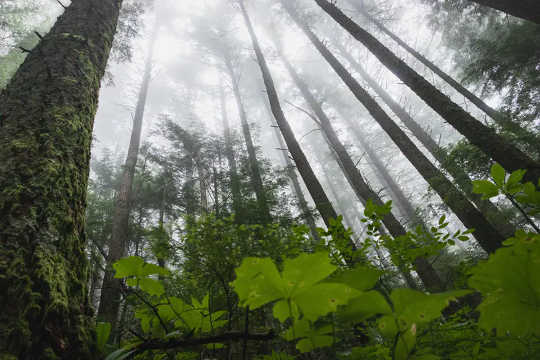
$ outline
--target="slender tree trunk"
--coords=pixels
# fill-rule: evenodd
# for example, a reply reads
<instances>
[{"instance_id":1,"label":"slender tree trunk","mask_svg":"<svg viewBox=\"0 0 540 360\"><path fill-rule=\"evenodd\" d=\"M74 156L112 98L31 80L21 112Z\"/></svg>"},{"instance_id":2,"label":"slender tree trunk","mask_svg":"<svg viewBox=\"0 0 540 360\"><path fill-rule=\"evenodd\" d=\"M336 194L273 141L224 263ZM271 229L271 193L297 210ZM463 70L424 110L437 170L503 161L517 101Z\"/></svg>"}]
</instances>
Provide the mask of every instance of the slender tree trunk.
<instances>
[{"instance_id":1,"label":"slender tree trunk","mask_svg":"<svg viewBox=\"0 0 540 360\"><path fill-rule=\"evenodd\" d=\"M378 194L373 191L365 181L346 149L339 139L333 128L330 120L325 113L320 105L310 91L307 86L286 58L282 55L281 57L293 81L299 89L303 97L319 120L322 129L325 136L336 155L345 175L359 200L364 206L370 198L375 205L382 206L383 203ZM417 259L413 263L421 263L417 270L426 287L431 291L438 291L443 289L442 282L435 271L425 259ZM405 236L407 232L391 212L382 219L385 226L394 237Z\"/></svg>"},{"instance_id":2,"label":"slender tree trunk","mask_svg":"<svg viewBox=\"0 0 540 360\"><path fill-rule=\"evenodd\" d=\"M540 2L537 0L469 0L484 6L490 7L516 17L531 21L537 24L540 24Z\"/></svg>"},{"instance_id":3,"label":"slender tree trunk","mask_svg":"<svg viewBox=\"0 0 540 360\"><path fill-rule=\"evenodd\" d=\"M486 252L493 252L502 245L504 239L475 207L423 154L396 123L391 119L377 103L350 74L338 60L303 22L302 23L292 12L291 14L295 20L321 54L354 94L357 99L363 104L372 116L387 133L402 152L418 171L466 226L475 229L475 237Z\"/></svg>"},{"instance_id":4,"label":"slender tree trunk","mask_svg":"<svg viewBox=\"0 0 540 360\"><path fill-rule=\"evenodd\" d=\"M225 142L225 155L227 159L229 167L231 186L232 191L233 211L237 217L241 216L241 200L240 185L237 170L237 163L234 155L234 151L227 113L225 95L223 85L220 85L220 101Z\"/></svg>"},{"instance_id":5,"label":"slender tree trunk","mask_svg":"<svg viewBox=\"0 0 540 360\"><path fill-rule=\"evenodd\" d=\"M255 192L259 209L264 222L270 222L271 220L270 210L268 204L266 193L264 188L259 166L256 153L251 134L251 132L244 106L242 100L237 77L235 74L232 63L228 57L225 57L225 63L230 76L234 95L241 121L241 124L245 142L248 152L248 158L251 174L250 179Z\"/></svg>"},{"instance_id":6,"label":"slender tree trunk","mask_svg":"<svg viewBox=\"0 0 540 360\"><path fill-rule=\"evenodd\" d=\"M504 237L510 237L514 235L515 230L505 215L492 203L488 200L483 200L481 196L472 192L473 187L471 179L467 173L447 156L446 150L439 146L427 132L410 116L408 112L389 95L362 67L337 41L335 44L339 51L352 66L382 100L398 117L403 123L429 152L452 177L458 185L465 193L470 200L483 212L484 212L490 221ZM346 115L342 117L349 119Z\"/></svg>"},{"instance_id":7,"label":"slender tree trunk","mask_svg":"<svg viewBox=\"0 0 540 360\"><path fill-rule=\"evenodd\" d=\"M196 161L197 171L199 179L199 186L201 201L201 214L206 214L208 211L208 201L207 190L208 192L207 186L205 180L205 172L199 159L194 160Z\"/></svg>"},{"instance_id":8,"label":"slender tree trunk","mask_svg":"<svg viewBox=\"0 0 540 360\"><path fill-rule=\"evenodd\" d=\"M0 286L0 303L3 310L0 316L0 347L4 358L32 359L38 356L42 359L91 359L96 357L91 328L92 311L87 298L87 263L85 251L86 239L84 228L86 200L93 122L97 107L100 81L103 76L116 28L121 1L105 0L74 1L59 18L51 30L29 54L0 96Z\"/></svg>"},{"instance_id":9,"label":"slender tree trunk","mask_svg":"<svg viewBox=\"0 0 540 360\"><path fill-rule=\"evenodd\" d=\"M102 287L101 299L97 317L101 321L110 322L112 338L114 338L121 297L121 280L114 278L114 271L112 267L113 263L126 255L129 237L129 220L131 208L132 193L133 181L139 152L144 115L148 91L151 78L152 62L153 50L157 33L157 24L150 42L149 51L146 58L145 67L141 87L139 91L127 157L123 170L121 183L115 198L115 204L112 227L112 235L109 244L109 248L106 271Z\"/></svg>"},{"instance_id":10,"label":"slender tree trunk","mask_svg":"<svg viewBox=\"0 0 540 360\"><path fill-rule=\"evenodd\" d=\"M253 46L262 75L273 115L282 133L288 148L299 172L303 179L314 202L326 225L330 227L330 219L336 219L337 215L333 207L319 181L315 175L305 155L296 139L292 130L282 110L277 92L275 88L271 74L263 54L260 47L247 12L244 5L243 0L240 0L239 3Z\"/></svg>"},{"instance_id":11,"label":"slender tree trunk","mask_svg":"<svg viewBox=\"0 0 540 360\"><path fill-rule=\"evenodd\" d=\"M310 229L311 234L315 242L319 243L321 239L317 230L315 220L312 215L297 176L294 165L288 154L288 152L278 126L274 123L271 111L265 101L265 107L267 109L276 142L279 148L278 149L282 158L283 165L287 171L287 174L291 182L293 191L297 199L302 215Z\"/></svg>"},{"instance_id":12,"label":"slender tree trunk","mask_svg":"<svg viewBox=\"0 0 540 360\"><path fill-rule=\"evenodd\" d=\"M471 144L475 145L500 164L509 172L521 169L527 169L525 180L536 183L540 177L540 162L534 160L501 137L492 129L484 125L463 109L417 73L388 49L374 37L349 18L338 8L327 0L315 0L316 3L357 40L363 44L391 71L451 125L467 138Z\"/></svg>"}]
</instances>

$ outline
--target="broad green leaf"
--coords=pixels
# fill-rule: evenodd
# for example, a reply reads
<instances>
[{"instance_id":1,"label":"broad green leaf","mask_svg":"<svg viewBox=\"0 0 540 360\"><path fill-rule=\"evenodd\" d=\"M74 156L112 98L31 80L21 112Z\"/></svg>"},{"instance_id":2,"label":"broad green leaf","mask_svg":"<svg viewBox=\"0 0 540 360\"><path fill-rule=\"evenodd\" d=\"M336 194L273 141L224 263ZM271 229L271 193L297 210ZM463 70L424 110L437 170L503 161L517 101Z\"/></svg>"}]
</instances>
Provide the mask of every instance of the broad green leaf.
<instances>
[{"instance_id":1,"label":"broad green leaf","mask_svg":"<svg viewBox=\"0 0 540 360\"><path fill-rule=\"evenodd\" d=\"M516 170L509 176L506 182L506 186L505 187L507 191L513 191L513 189L520 189L522 185L520 183L524 176L527 171L525 170Z\"/></svg>"},{"instance_id":2,"label":"broad green leaf","mask_svg":"<svg viewBox=\"0 0 540 360\"><path fill-rule=\"evenodd\" d=\"M490 172L491 176L495 182L499 187L503 186L505 181L506 173L503 167L497 163L495 163L491 168Z\"/></svg>"},{"instance_id":3,"label":"broad green leaf","mask_svg":"<svg viewBox=\"0 0 540 360\"><path fill-rule=\"evenodd\" d=\"M392 338L396 335L398 331L398 327L397 327L395 318L391 315L386 315L377 320L377 326L379 330L383 336L388 338Z\"/></svg>"},{"instance_id":4,"label":"broad green leaf","mask_svg":"<svg viewBox=\"0 0 540 360\"><path fill-rule=\"evenodd\" d=\"M284 269L282 275L283 280L287 290L287 294L292 294L296 291L300 291L311 286L312 285L323 280L335 271L337 267L331 264L329 256L327 252L319 252L314 254L303 254L293 259L288 259L284 261Z\"/></svg>"},{"instance_id":5,"label":"broad green leaf","mask_svg":"<svg viewBox=\"0 0 540 360\"><path fill-rule=\"evenodd\" d=\"M500 249L485 262L481 263L471 270L472 276L469 281L469 285L482 293L484 300L478 308L480 315L479 325L486 330L497 329L498 335L504 335L507 331L514 336L522 336L531 335L540 336L540 235L530 234L527 236L514 239L512 246Z\"/></svg>"},{"instance_id":6,"label":"broad green leaf","mask_svg":"<svg viewBox=\"0 0 540 360\"><path fill-rule=\"evenodd\" d=\"M293 319L297 319L299 316L299 312L296 303L291 302L290 310L287 300L280 300L274 305L273 310L273 314L279 321L283 323L287 319L292 316Z\"/></svg>"},{"instance_id":7,"label":"broad green leaf","mask_svg":"<svg viewBox=\"0 0 540 360\"><path fill-rule=\"evenodd\" d=\"M242 303L249 306L254 309L285 296L284 286L276 267L270 258L245 258L242 265L236 269L236 279L232 284Z\"/></svg>"},{"instance_id":8,"label":"broad green leaf","mask_svg":"<svg viewBox=\"0 0 540 360\"><path fill-rule=\"evenodd\" d=\"M131 256L129 257L123 258L114 263L113 266L116 271L114 278L123 278L131 276L136 276L139 274L144 263L144 261L142 258L135 256Z\"/></svg>"},{"instance_id":9,"label":"broad green leaf","mask_svg":"<svg viewBox=\"0 0 540 360\"><path fill-rule=\"evenodd\" d=\"M384 297L378 291L368 291L370 292L365 292L354 298L344 307L343 311L338 312L340 316L345 321L359 322L378 314L388 314L392 313L392 310Z\"/></svg>"},{"instance_id":10,"label":"broad green leaf","mask_svg":"<svg viewBox=\"0 0 540 360\"><path fill-rule=\"evenodd\" d=\"M499 189L496 185L491 182L487 180L477 180L473 181L473 192L477 194L481 194L483 199L488 199L492 197L497 196L499 193Z\"/></svg>"},{"instance_id":11,"label":"broad green leaf","mask_svg":"<svg viewBox=\"0 0 540 360\"><path fill-rule=\"evenodd\" d=\"M157 296L161 295L165 292L163 284L160 281L149 278L142 278L140 279L139 280L139 286L141 290L153 296Z\"/></svg>"},{"instance_id":12,"label":"broad green leaf","mask_svg":"<svg viewBox=\"0 0 540 360\"><path fill-rule=\"evenodd\" d=\"M360 295L360 292L344 284L330 283L323 283L314 285L299 293L295 294L293 299L300 309L305 318L312 321L331 312L335 312L338 305L345 305L350 299Z\"/></svg>"},{"instance_id":13,"label":"broad green leaf","mask_svg":"<svg viewBox=\"0 0 540 360\"><path fill-rule=\"evenodd\" d=\"M333 337L325 335L319 335L308 338L302 339L297 343L296 348L302 353L310 352L316 348L325 347L331 346L333 342Z\"/></svg>"},{"instance_id":14,"label":"broad green leaf","mask_svg":"<svg viewBox=\"0 0 540 360\"><path fill-rule=\"evenodd\" d=\"M373 268L361 265L358 265L353 269L337 272L327 280L327 282L334 283L341 283L346 284L351 287L358 290L362 291L367 290L373 288L381 275L381 271Z\"/></svg>"},{"instance_id":15,"label":"broad green leaf","mask_svg":"<svg viewBox=\"0 0 540 360\"><path fill-rule=\"evenodd\" d=\"M325 325L315 328L311 325L309 321L303 319L294 322L292 326L286 331L283 337L289 341L296 339L300 339L295 347L301 352L309 352L316 348L330 346L333 342L333 337L326 334L332 334L333 330L332 325Z\"/></svg>"},{"instance_id":16,"label":"broad green leaf","mask_svg":"<svg viewBox=\"0 0 540 360\"><path fill-rule=\"evenodd\" d=\"M105 350L105 346L107 343L111 330L111 324L107 322L98 322L96 326L97 345L98 349L102 352Z\"/></svg>"},{"instance_id":17,"label":"broad green leaf","mask_svg":"<svg viewBox=\"0 0 540 360\"><path fill-rule=\"evenodd\" d=\"M169 271L166 269L157 265L149 263L144 263L142 267L138 276L142 277L150 275L160 275L165 276L169 275Z\"/></svg>"}]
</instances>

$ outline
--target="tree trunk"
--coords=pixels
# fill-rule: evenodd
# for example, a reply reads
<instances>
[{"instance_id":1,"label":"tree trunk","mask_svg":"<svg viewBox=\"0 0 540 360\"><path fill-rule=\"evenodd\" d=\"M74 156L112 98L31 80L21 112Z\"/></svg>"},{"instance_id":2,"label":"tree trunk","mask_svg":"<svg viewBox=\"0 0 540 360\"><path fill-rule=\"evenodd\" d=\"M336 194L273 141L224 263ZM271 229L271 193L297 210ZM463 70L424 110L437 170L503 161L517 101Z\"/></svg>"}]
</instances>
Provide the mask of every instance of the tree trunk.
<instances>
[{"instance_id":1,"label":"tree trunk","mask_svg":"<svg viewBox=\"0 0 540 360\"><path fill-rule=\"evenodd\" d=\"M200 205L201 203L201 215L203 214L207 214L208 212L208 201L207 190L208 192L207 186L205 180L205 172L199 159L194 160L196 161L197 171L199 179L199 187L201 200Z\"/></svg>"},{"instance_id":2,"label":"tree trunk","mask_svg":"<svg viewBox=\"0 0 540 360\"><path fill-rule=\"evenodd\" d=\"M396 123L390 118L371 96L367 93L338 60L303 22L291 13L294 19L317 49L357 98L366 108L372 116L386 132L407 158L424 178L433 188L458 217L466 227L475 229L475 236L484 250L491 253L501 246L504 239L474 206L423 154Z\"/></svg>"},{"instance_id":3,"label":"tree trunk","mask_svg":"<svg viewBox=\"0 0 540 360\"><path fill-rule=\"evenodd\" d=\"M220 85L220 101L225 143L225 155L227 159L229 167L231 187L232 191L233 211L237 218L241 216L241 198L239 178L238 177L236 160L234 154L234 150L227 113L225 95L223 85Z\"/></svg>"},{"instance_id":4,"label":"tree trunk","mask_svg":"<svg viewBox=\"0 0 540 360\"><path fill-rule=\"evenodd\" d=\"M116 325L121 297L121 280L114 278L114 270L111 265L126 255L129 237L129 220L131 208L132 192L133 183L140 146L143 121L148 91L151 77L153 50L157 33L157 26L152 36L148 53L146 59L144 72L141 87L139 91L129 146L126 160L122 174L122 180L115 198L115 205L112 223L112 235L110 240L106 271L102 287L101 299L98 314L98 320L111 323L111 340L116 336Z\"/></svg>"},{"instance_id":5,"label":"tree trunk","mask_svg":"<svg viewBox=\"0 0 540 360\"><path fill-rule=\"evenodd\" d=\"M444 119L468 139L471 144L475 145L503 166L507 171L511 172L520 169L527 169L525 180L536 183L540 177L540 162L534 160L501 137L492 129L484 125L432 85L400 59L374 37L349 18L338 8L327 0L316 0L314 1L357 40L366 46L381 62L410 88Z\"/></svg>"},{"instance_id":6,"label":"tree trunk","mask_svg":"<svg viewBox=\"0 0 540 360\"><path fill-rule=\"evenodd\" d=\"M255 192L259 209L263 222L271 222L271 217L267 199L266 193L264 188L256 153L251 134L251 132L242 100L237 77L235 74L232 63L228 57L225 57L225 63L231 79L232 87L241 121L241 124L245 142L248 152L248 159L251 173L250 180Z\"/></svg>"},{"instance_id":7,"label":"tree trunk","mask_svg":"<svg viewBox=\"0 0 540 360\"><path fill-rule=\"evenodd\" d=\"M537 0L469 0L484 6L490 7L516 17L531 21L537 24L540 24L540 2Z\"/></svg>"},{"instance_id":8,"label":"tree trunk","mask_svg":"<svg viewBox=\"0 0 540 360\"><path fill-rule=\"evenodd\" d=\"M303 179L314 202L326 225L330 227L330 219L336 219L337 215L333 207L319 181L315 175L305 155L296 139L292 130L282 110L277 92L275 88L271 74L263 54L261 50L250 20L242 0L239 3L246 26L248 29L264 82L273 115L282 133L288 148L299 172Z\"/></svg>"},{"instance_id":9,"label":"tree trunk","mask_svg":"<svg viewBox=\"0 0 540 360\"><path fill-rule=\"evenodd\" d=\"M285 57L281 54L281 58L291 77L317 118L319 119L322 130L332 149L337 156L338 162L341 166L345 175L354 191L358 199L364 206L370 198L375 205L382 206L383 203L378 194L374 192L364 180L362 175L351 158L346 149L339 139L333 128L330 120L325 113L320 105L296 71ZM424 266L420 266L417 270L427 289L431 291L439 291L443 289L442 282L433 268L429 269L426 267L427 261L418 259L415 263L419 262ZM389 231L393 237L405 236L407 232L391 212L382 219L385 226Z\"/></svg>"},{"instance_id":10,"label":"tree trunk","mask_svg":"<svg viewBox=\"0 0 540 360\"><path fill-rule=\"evenodd\" d=\"M297 199L302 215L310 229L311 234L316 243L320 243L321 239L317 230L315 220L312 215L297 176L294 165L289 156L288 157L288 152L278 126L272 121L272 113L265 101L265 106L268 112L271 124L278 148L283 161L283 165L287 171L287 174L291 182L293 191Z\"/></svg>"},{"instance_id":11,"label":"tree trunk","mask_svg":"<svg viewBox=\"0 0 540 360\"><path fill-rule=\"evenodd\" d=\"M0 96L0 216L0 280L2 313L0 317L0 346L3 358L32 359L38 356L42 359L91 359L96 357L91 328L92 311L87 298L87 263L85 251L86 239L84 228L87 184L88 178L93 122L97 107L98 95L116 28L121 1L103 0L74 1L59 18L51 30L29 54Z\"/></svg>"},{"instance_id":12,"label":"tree trunk","mask_svg":"<svg viewBox=\"0 0 540 360\"><path fill-rule=\"evenodd\" d=\"M505 215L492 203L488 200L483 200L481 196L472 192L473 187L472 182L468 174L448 157L446 150L439 146L425 130L410 116L408 112L391 97L362 67L337 41L335 44L339 51L352 66L383 101L398 117L403 123L429 152L452 177L461 189L474 204L483 212L484 212L490 221L505 238L513 236L515 230Z\"/></svg>"}]
</instances>

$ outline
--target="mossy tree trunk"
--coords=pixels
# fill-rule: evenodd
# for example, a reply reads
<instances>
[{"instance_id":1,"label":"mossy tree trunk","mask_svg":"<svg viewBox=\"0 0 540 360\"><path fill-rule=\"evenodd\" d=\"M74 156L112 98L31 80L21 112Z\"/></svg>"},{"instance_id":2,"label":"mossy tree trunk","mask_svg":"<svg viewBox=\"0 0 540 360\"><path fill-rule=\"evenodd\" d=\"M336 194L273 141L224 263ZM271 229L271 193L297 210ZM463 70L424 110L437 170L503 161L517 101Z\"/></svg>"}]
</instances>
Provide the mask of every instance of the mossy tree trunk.
<instances>
[{"instance_id":1,"label":"mossy tree trunk","mask_svg":"<svg viewBox=\"0 0 540 360\"><path fill-rule=\"evenodd\" d=\"M326 225L330 227L330 219L336 219L337 215L333 207L319 181L314 173L289 124L282 110L277 92L269 69L259 44L250 19L244 5L243 0L240 0L239 3L246 26L248 30L262 75L273 115L279 127L298 170L303 179L314 202Z\"/></svg>"},{"instance_id":2,"label":"mossy tree trunk","mask_svg":"<svg viewBox=\"0 0 540 360\"><path fill-rule=\"evenodd\" d=\"M84 230L86 197L93 123L97 107L100 82L103 77L116 27L122 0L87 0L73 2L59 18L51 30L28 55L0 97L0 289L0 303L2 310L0 317L0 357L10 359L89 359L96 357L91 322L92 311L87 296L87 269L85 249L86 239Z\"/></svg>"},{"instance_id":3,"label":"mossy tree trunk","mask_svg":"<svg viewBox=\"0 0 540 360\"><path fill-rule=\"evenodd\" d=\"M129 224L133 187L133 183L139 152L144 115L151 77L153 50L157 33L157 26L153 33L145 64L145 68L141 85L138 96L129 146L125 163L122 172L122 179L116 194L112 224L112 234L108 246L107 265L102 287L101 298L98 313L98 320L111 323L111 338L116 338L116 325L119 312L121 297L121 280L114 278L114 272L112 265L126 254L129 238Z\"/></svg>"},{"instance_id":4,"label":"mossy tree trunk","mask_svg":"<svg viewBox=\"0 0 540 360\"><path fill-rule=\"evenodd\" d=\"M505 237L509 237L513 235L515 231L514 227L509 223L509 219L492 203L488 200L483 200L481 196L472 192L473 187L472 182L469 176L462 168L449 158L445 149L438 145L428 133L413 119L410 114L381 87L364 69L340 43L334 42L340 54L349 62L352 67L366 82L375 93L392 111L420 142L439 163L441 167L449 173L453 178L455 182L471 201L485 214L488 219Z\"/></svg>"},{"instance_id":5,"label":"mossy tree trunk","mask_svg":"<svg viewBox=\"0 0 540 360\"><path fill-rule=\"evenodd\" d=\"M300 18L289 7L285 6L289 13L313 44L355 96L363 105L377 122L381 126L411 163L434 190L438 193L441 198L467 227L475 229L475 236L482 248L488 252L493 252L502 245L504 238L486 219L483 215L425 156L394 121L378 104L351 74L347 70Z\"/></svg>"},{"instance_id":6,"label":"mossy tree trunk","mask_svg":"<svg viewBox=\"0 0 540 360\"><path fill-rule=\"evenodd\" d=\"M360 42L382 63L427 104L466 138L472 144L476 146L504 167L507 171L511 172L520 169L527 169L525 180L536 183L540 177L540 162L531 158L499 135L493 129L486 126L479 121L426 80L374 37L348 17L337 7L332 3L326 0L314 0L319 6L351 35Z\"/></svg>"}]
</instances>

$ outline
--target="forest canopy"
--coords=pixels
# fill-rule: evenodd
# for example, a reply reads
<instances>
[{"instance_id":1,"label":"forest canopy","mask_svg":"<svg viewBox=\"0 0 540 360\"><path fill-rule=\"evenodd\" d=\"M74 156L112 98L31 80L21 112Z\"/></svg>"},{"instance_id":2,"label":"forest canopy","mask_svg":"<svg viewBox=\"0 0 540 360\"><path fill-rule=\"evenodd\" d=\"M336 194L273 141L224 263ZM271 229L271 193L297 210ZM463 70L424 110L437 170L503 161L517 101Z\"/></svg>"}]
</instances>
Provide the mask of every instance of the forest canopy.
<instances>
[{"instance_id":1,"label":"forest canopy","mask_svg":"<svg viewBox=\"0 0 540 360\"><path fill-rule=\"evenodd\" d=\"M540 353L540 4L535 0L210 0L187 2L168 0L3 0L0 4L0 300L0 359L154 359L225 359L455 360L536 359Z\"/></svg>"}]
</instances>

